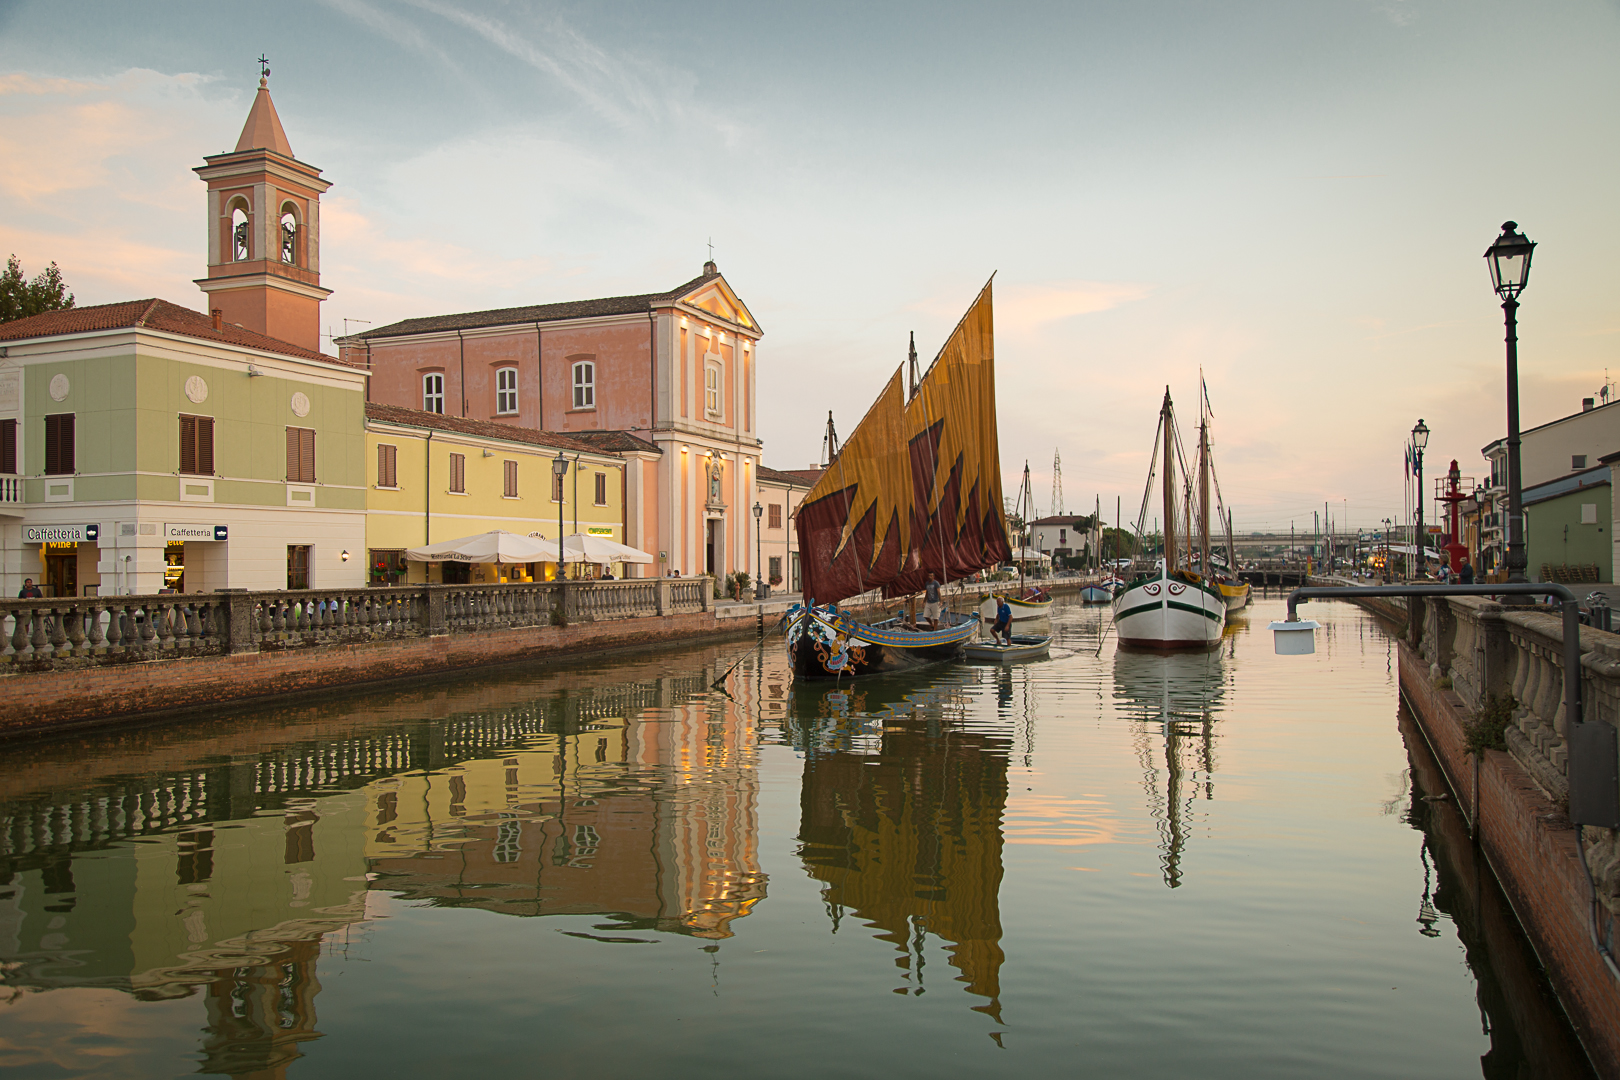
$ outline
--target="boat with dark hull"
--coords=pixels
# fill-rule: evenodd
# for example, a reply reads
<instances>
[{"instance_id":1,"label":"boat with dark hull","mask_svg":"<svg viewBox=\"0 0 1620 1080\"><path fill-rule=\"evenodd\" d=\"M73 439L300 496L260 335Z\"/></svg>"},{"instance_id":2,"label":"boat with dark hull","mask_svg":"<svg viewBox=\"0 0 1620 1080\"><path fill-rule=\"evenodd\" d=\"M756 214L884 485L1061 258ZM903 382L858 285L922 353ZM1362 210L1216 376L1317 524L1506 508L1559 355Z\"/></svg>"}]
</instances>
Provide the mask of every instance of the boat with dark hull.
<instances>
[{"instance_id":1,"label":"boat with dark hull","mask_svg":"<svg viewBox=\"0 0 1620 1080\"><path fill-rule=\"evenodd\" d=\"M939 583L942 606L949 609L949 583L1007 560L1011 554L1003 510L996 421L991 286L987 283L925 373L917 377L915 348L911 349L909 394L897 369L856 429L831 459L795 515L807 603L789 610L786 642L796 680L841 679L956 659L980 624L977 613L934 612L937 629L928 628L926 611L914 622L896 617L868 624L836 604L853 596L876 592L889 599L914 598L933 580Z\"/></svg>"}]
</instances>

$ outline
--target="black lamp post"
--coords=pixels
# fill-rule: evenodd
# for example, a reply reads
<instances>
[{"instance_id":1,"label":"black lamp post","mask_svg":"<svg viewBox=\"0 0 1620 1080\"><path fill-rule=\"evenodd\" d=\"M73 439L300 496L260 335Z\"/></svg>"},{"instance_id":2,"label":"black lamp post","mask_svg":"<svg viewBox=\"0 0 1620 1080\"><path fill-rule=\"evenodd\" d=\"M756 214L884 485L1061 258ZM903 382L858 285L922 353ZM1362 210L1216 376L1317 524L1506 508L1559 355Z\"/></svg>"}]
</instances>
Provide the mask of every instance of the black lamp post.
<instances>
[{"instance_id":1,"label":"black lamp post","mask_svg":"<svg viewBox=\"0 0 1620 1080\"><path fill-rule=\"evenodd\" d=\"M1505 322L1507 397L1507 469L1508 507L1506 524L1508 582L1526 583L1527 558L1523 532L1522 491L1521 487L1516 315L1518 304L1517 297L1526 287L1535 244L1520 233L1515 222L1509 221L1503 224L1501 234L1485 253L1495 292L1502 300Z\"/></svg>"},{"instance_id":2,"label":"black lamp post","mask_svg":"<svg viewBox=\"0 0 1620 1080\"><path fill-rule=\"evenodd\" d=\"M1423 454L1430 432L1421 418L1412 430L1412 443L1417 481L1415 546L1417 550L1418 564L1417 576L1421 578L1426 576L1426 562L1423 508L1424 499L1423 476Z\"/></svg>"},{"instance_id":3,"label":"black lamp post","mask_svg":"<svg viewBox=\"0 0 1620 1080\"><path fill-rule=\"evenodd\" d=\"M752 509L756 522L756 598L764 599L766 595L766 587L763 574L761 519L764 512L763 506L757 500Z\"/></svg>"},{"instance_id":4,"label":"black lamp post","mask_svg":"<svg viewBox=\"0 0 1620 1080\"><path fill-rule=\"evenodd\" d=\"M559 518L559 539L558 544L559 552L558 575L559 580L564 579L565 563L564 538L564 507L563 503L564 485L563 481L569 469L569 461L560 450L558 456L551 462L555 480L555 488L557 495Z\"/></svg>"},{"instance_id":5,"label":"black lamp post","mask_svg":"<svg viewBox=\"0 0 1620 1080\"><path fill-rule=\"evenodd\" d=\"M1381 520L1384 528L1383 536L1384 560L1383 558L1382 578L1385 584L1389 583L1391 576L1391 557L1389 543L1390 531L1392 527L1392 520L1387 518Z\"/></svg>"}]
</instances>

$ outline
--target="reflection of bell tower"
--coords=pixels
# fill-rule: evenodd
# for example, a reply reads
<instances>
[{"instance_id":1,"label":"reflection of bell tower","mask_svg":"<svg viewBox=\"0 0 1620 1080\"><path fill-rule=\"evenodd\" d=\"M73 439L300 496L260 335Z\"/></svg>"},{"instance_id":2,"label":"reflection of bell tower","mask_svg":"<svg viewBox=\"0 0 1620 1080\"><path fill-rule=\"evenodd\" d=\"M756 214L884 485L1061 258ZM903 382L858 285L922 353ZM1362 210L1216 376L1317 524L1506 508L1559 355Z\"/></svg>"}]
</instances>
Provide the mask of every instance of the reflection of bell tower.
<instances>
[{"instance_id":1,"label":"reflection of bell tower","mask_svg":"<svg viewBox=\"0 0 1620 1080\"><path fill-rule=\"evenodd\" d=\"M267 89L268 67L264 67L256 97L234 152L204 158L207 164L195 170L208 186L208 276L196 282L225 321L316 351L320 348L319 304L331 292L319 285L319 196L331 186L315 167L296 161Z\"/></svg>"}]
</instances>

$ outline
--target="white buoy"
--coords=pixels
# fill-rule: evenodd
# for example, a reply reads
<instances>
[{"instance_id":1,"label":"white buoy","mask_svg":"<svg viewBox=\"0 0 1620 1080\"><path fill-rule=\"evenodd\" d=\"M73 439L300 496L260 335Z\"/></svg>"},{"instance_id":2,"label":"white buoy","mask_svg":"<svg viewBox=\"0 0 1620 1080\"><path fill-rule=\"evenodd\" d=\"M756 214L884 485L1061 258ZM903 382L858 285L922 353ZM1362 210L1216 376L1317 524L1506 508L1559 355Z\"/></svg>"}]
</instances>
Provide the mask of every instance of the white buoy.
<instances>
[{"instance_id":1,"label":"white buoy","mask_svg":"<svg viewBox=\"0 0 1620 1080\"><path fill-rule=\"evenodd\" d=\"M1268 625L1274 634L1275 653L1279 655L1301 655L1314 654L1315 650L1314 632L1321 626L1314 620L1296 620L1292 621L1274 621Z\"/></svg>"}]
</instances>

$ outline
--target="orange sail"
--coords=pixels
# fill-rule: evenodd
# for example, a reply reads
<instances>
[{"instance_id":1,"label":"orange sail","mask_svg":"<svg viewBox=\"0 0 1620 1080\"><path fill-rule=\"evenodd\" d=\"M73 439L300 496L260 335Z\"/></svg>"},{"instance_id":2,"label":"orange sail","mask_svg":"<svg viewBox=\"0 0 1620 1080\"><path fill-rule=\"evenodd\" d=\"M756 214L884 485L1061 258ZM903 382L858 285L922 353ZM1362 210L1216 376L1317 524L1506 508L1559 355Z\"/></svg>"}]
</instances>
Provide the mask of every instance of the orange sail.
<instances>
[{"instance_id":1,"label":"orange sail","mask_svg":"<svg viewBox=\"0 0 1620 1080\"><path fill-rule=\"evenodd\" d=\"M907 401L898 369L806 499L796 516L807 599L826 604L879 587L889 597L919 592L932 572L943 584L1010 558L1003 512L996 417L991 286L987 282Z\"/></svg>"}]
</instances>

